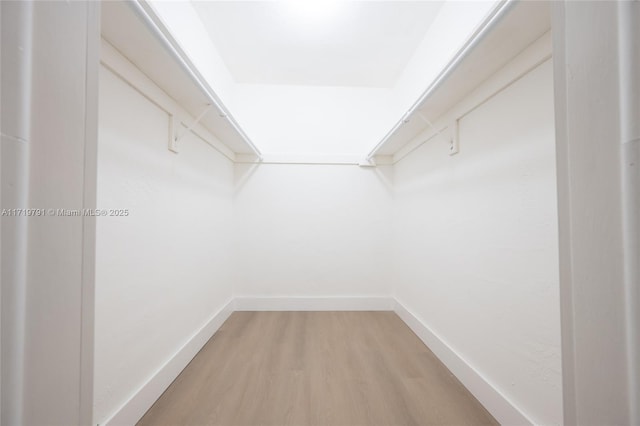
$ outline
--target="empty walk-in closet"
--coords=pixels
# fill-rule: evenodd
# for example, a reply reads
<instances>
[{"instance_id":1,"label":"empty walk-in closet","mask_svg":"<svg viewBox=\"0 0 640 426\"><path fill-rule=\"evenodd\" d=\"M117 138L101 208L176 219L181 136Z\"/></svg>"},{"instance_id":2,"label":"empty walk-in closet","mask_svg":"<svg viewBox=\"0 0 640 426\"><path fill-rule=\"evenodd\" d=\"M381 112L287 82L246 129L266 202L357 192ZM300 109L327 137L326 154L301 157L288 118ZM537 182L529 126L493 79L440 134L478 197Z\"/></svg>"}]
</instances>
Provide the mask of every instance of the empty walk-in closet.
<instances>
[{"instance_id":1,"label":"empty walk-in closet","mask_svg":"<svg viewBox=\"0 0 640 426\"><path fill-rule=\"evenodd\" d=\"M640 9L638 1L585 2L507 1L173 1L135 0L92 2L1 2L2 149L0 158L2 198L1 377L0 414L3 425L561 425L639 424L638 302L639 133Z\"/></svg>"}]
</instances>

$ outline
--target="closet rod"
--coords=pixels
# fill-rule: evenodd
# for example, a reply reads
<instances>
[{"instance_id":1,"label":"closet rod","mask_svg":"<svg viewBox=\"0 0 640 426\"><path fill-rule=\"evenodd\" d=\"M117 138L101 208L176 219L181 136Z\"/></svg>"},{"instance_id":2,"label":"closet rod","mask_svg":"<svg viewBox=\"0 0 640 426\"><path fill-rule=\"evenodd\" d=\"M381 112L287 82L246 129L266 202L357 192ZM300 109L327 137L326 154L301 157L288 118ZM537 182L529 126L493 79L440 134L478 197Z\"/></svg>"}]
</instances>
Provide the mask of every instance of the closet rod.
<instances>
[{"instance_id":1,"label":"closet rod","mask_svg":"<svg viewBox=\"0 0 640 426\"><path fill-rule=\"evenodd\" d=\"M404 123L408 122L412 114L423 105L423 104L432 93L441 86L444 81L449 77L455 68L470 52L482 39L499 19L506 14L506 13L515 2L512 0L502 0L492 11L461 48L440 72L417 100L394 126L384 137L371 151L367 156L367 160L371 160Z\"/></svg>"},{"instance_id":2,"label":"closet rod","mask_svg":"<svg viewBox=\"0 0 640 426\"><path fill-rule=\"evenodd\" d=\"M262 154L240 127L232 116L217 97L214 92L172 36L157 16L146 2L139 0L129 0L128 2L147 27L160 40L171 55L183 68L207 98L220 112L220 116L227 119L234 129L260 160L262 159Z\"/></svg>"}]
</instances>

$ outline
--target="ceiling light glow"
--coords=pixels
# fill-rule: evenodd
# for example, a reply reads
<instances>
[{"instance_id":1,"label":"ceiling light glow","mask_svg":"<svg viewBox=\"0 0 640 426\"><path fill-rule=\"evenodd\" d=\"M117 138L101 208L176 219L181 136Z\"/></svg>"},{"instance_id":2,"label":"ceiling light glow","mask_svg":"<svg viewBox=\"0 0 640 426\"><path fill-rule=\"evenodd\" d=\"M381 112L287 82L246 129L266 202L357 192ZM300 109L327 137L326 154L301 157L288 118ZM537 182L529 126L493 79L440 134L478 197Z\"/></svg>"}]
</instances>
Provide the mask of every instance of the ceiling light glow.
<instances>
[{"instance_id":1,"label":"ceiling light glow","mask_svg":"<svg viewBox=\"0 0 640 426\"><path fill-rule=\"evenodd\" d=\"M285 2L287 8L293 17L310 21L319 21L328 19L337 14L340 6L340 1L332 0L289 0Z\"/></svg>"}]
</instances>

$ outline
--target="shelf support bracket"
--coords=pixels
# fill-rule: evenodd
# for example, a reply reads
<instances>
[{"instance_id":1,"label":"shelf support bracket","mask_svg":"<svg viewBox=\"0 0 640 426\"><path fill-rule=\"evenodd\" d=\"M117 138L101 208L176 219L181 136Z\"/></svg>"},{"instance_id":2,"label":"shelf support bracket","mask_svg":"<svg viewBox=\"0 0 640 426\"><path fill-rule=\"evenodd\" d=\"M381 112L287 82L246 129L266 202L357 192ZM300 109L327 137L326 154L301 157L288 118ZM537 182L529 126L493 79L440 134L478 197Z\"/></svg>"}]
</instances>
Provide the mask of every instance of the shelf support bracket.
<instances>
[{"instance_id":1,"label":"shelf support bracket","mask_svg":"<svg viewBox=\"0 0 640 426\"><path fill-rule=\"evenodd\" d=\"M202 119L211 108L213 104L207 104L203 111L198 115L196 119L183 130L178 135L178 130L180 126L180 121L173 115L170 116L170 127L169 131L170 137L169 146L169 150L175 153L178 153L178 144L182 138L196 126Z\"/></svg>"},{"instance_id":2,"label":"shelf support bracket","mask_svg":"<svg viewBox=\"0 0 640 426\"><path fill-rule=\"evenodd\" d=\"M450 129L450 134L448 138L444 138L448 141L449 149L449 155L456 155L459 151L458 124L458 119L454 118L450 124L446 128ZM444 136L441 130L438 130L429 119L424 116L420 111L416 110L415 114L425 122L433 129L434 129L439 136Z\"/></svg>"}]
</instances>

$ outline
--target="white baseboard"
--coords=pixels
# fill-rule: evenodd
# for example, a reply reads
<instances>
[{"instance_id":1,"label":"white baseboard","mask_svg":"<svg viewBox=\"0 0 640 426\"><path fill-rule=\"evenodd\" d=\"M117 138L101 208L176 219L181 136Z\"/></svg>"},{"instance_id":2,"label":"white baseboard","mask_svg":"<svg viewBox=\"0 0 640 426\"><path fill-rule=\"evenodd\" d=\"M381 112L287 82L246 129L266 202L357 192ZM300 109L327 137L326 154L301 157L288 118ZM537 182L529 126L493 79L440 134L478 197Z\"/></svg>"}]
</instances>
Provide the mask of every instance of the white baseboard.
<instances>
[{"instance_id":1,"label":"white baseboard","mask_svg":"<svg viewBox=\"0 0 640 426\"><path fill-rule=\"evenodd\" d=\"M139 389L106 421L99 424L110 426L130 426L135 425L195 356L219 328L234 310L234 300L232 299L221 309L199 330Z\"/></svg>"},{"instance_id":2,"label":"white baseboard","mask_svg":"<svg viewBox=\"0 0 640 426\"><path fill-rule=\"evenodd\" d=\"M512 403L484 377L470 365L441 338L401 303L396 300L394 311L425 344L496 419L501 425L533 425L534 423Z\"/></svg>"},{"instance_id":3,"label":"white baseboard","mask_svg":"<svg viewBox=\"0 0 640 426\"><path fill-rule=\"evenodd\" d=\"M238 311L393 311L395 304L393 297L387 297L382 296L378 297L235 297L235 309Z\"/></svg>"},{"instance_id":4,"label":"white baseboard","mask_svg":"<svg viewBox=\"0 0 640 426\"><path fill-rule=\"evenodd\" d=\"M233 311L394 311L496 419L500 423L506 425L530 425L535 424L477 371L459 355L442 339L400 302L391 297L237 297L231 300L198 331L136 392L106 421L99 425L118 426L135 425L146 412L220 327Z\"/></svg>"}]
</instances>

